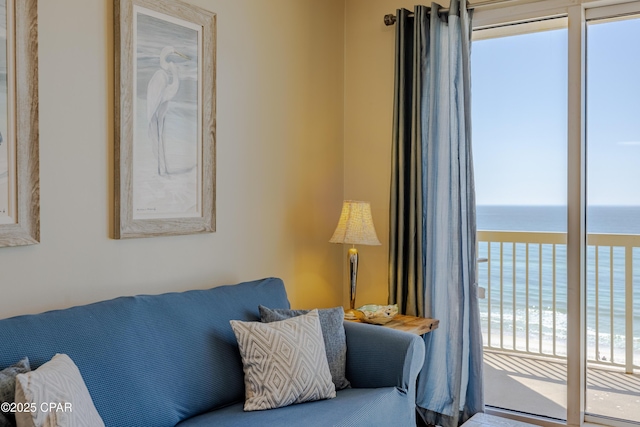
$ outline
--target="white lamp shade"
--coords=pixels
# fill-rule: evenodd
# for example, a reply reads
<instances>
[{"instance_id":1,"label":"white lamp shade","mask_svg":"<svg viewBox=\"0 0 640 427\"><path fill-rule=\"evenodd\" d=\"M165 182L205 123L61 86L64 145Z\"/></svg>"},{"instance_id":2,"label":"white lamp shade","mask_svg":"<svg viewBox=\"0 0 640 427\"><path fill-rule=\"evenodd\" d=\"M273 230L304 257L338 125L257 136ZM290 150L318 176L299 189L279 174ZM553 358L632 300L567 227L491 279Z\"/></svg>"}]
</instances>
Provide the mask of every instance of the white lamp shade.
<instances>
[{"instance_id":1,"label":"white lamp shade","mask_svg":"<svg viewBox=\"0 0 640 427\"><path fill-rule=\"evenodd\" d=\"M376 234L372 218L370 205L369 202L355 201L348 200L344 201L338 225L333 235L330 240L331 243L339 243L369 245L381 245Z\"/></svg>"}]
</instances>

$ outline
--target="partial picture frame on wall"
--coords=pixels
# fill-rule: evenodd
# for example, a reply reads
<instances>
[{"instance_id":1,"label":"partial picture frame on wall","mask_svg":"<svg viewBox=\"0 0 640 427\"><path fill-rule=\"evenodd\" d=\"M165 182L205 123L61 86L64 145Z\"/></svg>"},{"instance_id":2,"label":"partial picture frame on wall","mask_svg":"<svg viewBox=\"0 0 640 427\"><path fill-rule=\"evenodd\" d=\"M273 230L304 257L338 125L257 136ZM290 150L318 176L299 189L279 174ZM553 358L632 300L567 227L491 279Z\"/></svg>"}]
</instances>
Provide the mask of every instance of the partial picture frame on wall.
<instances>
[{"instance_id":1,"label":"partial picture frame on wall","mask_svg":"<svg viewBox=\"0 0 640 427\"><path fill-rule=\"evenodd\" d=\"M114 0L115 50L115 166L114 171L115 229L114 238L119 239L215 232L215 53L216 14L196 6L173 0Z\"/></svg>"},{"instance_id":2,"label":"partial picture frame on wall","mask_svg":"<svg viewBox=\"0 0 640 427\"><path fill-rule=\"evenodd\" d=\"M37 21L37 0L0 0L0 247L5 247L37 244L40 240L39 167L38 82L38 44Z\"/></svg>"}]
</instances>

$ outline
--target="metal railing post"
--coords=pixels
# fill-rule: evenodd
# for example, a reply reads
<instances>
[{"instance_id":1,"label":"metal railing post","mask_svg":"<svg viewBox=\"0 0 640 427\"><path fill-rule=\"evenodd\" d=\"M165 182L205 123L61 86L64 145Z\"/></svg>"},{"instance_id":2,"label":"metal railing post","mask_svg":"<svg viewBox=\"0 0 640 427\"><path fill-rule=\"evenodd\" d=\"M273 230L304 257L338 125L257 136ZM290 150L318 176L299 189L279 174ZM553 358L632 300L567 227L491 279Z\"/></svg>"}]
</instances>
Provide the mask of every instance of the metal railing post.
<instances>
[{"instance_id":1,"label":"metal railing post","mask_svg":"<svg viewBox=\"0 0 640 427\"><path fill-rule=\"evenodd\" d=\"M633 255L633 247L627 246L625 248L625 349L626 353L625 362L625 370L627 374L633 374L634 368L633 327Z\"/></svg>"}]
</instances>

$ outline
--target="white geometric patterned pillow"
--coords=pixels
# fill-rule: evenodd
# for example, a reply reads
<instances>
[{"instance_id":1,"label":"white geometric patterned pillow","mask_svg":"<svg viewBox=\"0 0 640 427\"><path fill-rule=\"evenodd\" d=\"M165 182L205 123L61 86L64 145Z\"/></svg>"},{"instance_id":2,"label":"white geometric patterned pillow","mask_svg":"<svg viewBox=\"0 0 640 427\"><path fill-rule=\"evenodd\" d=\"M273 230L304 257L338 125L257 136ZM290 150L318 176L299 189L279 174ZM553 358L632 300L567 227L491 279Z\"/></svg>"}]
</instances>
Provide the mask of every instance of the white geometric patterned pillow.
<instances>
[{"instance_id":1,"label":"white geometric patterned pillow","mask_svg":"<svg viewBox=\"0 0 640 427\"><path fill-rule=\"evenodd\" d=\"M16 380L16 399L17 407L27 408L27 411L16 412L17 427L55 427L59 426L78 427L83 426L104 427L104 424L93 404L91 397L77 367L71 359L65 354L56 354L50 361L44 364L34 371L17 375Z\"/></svg>"},{"instance_id":2,"label":"white geometric patterned pillow","mask_svg":"<svg viewBox=\"0 0 640 427\"><path fill-rule=\"evenodd\" d=\"M282 321L270 323L230 321L233 330L237 339L243 363L245 378L245 411L272 409L298 403L335 397L336 393L327 361L322 333L317 310L313 310L307 314Z\"/></svg>"},{"instance_id":3,"label":"white geometric patterned pillow","mask_svg":"<svg viewBox=\"0 0 640 427\"><path fill-rule=\"evenodd\" d=\"M346 358L347 350L345 330L343 325L344 319L344 311L342 306L326 309L318 309L319 318L324 341L328 364L336 390L341 390L345 388L350 387L350 383L345 376L346 368ZM308 313L308 310L273 309L260 305L258 306L262 323L267 323L284 320L293 317Z\"/></svg>"}]
</instances>

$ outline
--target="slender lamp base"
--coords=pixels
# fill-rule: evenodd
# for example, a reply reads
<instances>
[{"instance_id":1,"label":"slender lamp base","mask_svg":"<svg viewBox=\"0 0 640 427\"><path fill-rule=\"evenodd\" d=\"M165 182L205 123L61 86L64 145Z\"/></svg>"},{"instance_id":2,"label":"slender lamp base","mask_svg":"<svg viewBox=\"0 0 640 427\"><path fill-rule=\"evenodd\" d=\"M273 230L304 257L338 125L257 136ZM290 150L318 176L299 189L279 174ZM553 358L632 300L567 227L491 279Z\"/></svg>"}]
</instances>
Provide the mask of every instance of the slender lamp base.
<instances>
[{"instance_id":1,"label":"slender lamp base","mask_svg":"<svg viewBox=\"0 0 640 427\"><path fill-rule=\"evenodd\" d=\"M358 252L354 245L348 252L348 256L350 269L350 309L354 310L355 306L356 294L357 279L358 263Z\"/></svg>"}]
</instances>

